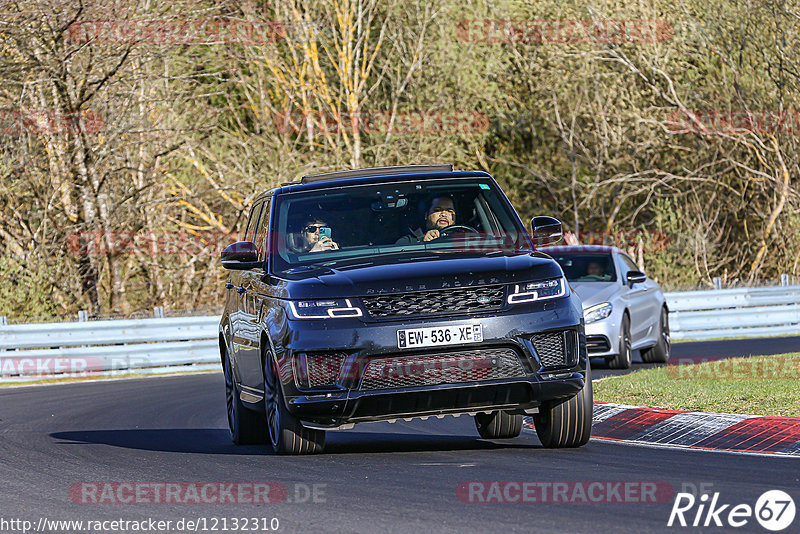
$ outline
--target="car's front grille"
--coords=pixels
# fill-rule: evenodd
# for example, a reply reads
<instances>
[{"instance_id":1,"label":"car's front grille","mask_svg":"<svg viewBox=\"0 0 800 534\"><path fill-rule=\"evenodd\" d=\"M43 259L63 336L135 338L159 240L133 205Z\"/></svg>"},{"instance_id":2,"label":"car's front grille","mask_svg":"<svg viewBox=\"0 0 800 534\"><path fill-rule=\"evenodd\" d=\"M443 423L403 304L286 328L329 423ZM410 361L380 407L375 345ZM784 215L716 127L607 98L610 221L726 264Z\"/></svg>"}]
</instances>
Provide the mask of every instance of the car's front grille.
<instances>
[{"instance_id":1,"label":"car's front grille","mask_svg":"<svg viewBox=\"0 0 800 534\"><path fill-rule=\"evenodd\" d=\"M360 386L360 390L371 390L425 386L524 377L525 373L515 350L508 348L491 348L493 349L460 350L437 354L380 358L371 360L365 368Z\"/></svg>"},{"instance_id":2,"label":"car's front grille","mask_svg":"<svg viewBox=\"0 0 800 534\"><path fill-rule=\"evenodd\" d=\"M366 297L362 300L367 311L372 318L379 319L414 316L441 315L456 313L489 311L499 309L504 305L505 293L505 287L501 285L489 286L453 288L448 289Z\"/></svg>"},{"instance_id":3,"label":"car's front grille","mask_svg":"<svg viewBox=\"0 0 800 534\"><path fill-rule=\"evenodd\" d=\"M586 338L587 350L590 354L594 353L598 353L607 352L611 349L609 341L605 336L599 335L593 336L587 336Z\"/></svg>"},{"instance_id":4,"label":"car's front grille","mask_svg":"<svg viewBox=\"0 0 800 534\"><path fill-rule=\"evenodd\" d=\"M541 367L545 368L549 368L573 366L577 361L577 347L576 332L570 330L565 331L553 332L532 335L530 339L538 356Z\"/></svg>"}]
</instances>

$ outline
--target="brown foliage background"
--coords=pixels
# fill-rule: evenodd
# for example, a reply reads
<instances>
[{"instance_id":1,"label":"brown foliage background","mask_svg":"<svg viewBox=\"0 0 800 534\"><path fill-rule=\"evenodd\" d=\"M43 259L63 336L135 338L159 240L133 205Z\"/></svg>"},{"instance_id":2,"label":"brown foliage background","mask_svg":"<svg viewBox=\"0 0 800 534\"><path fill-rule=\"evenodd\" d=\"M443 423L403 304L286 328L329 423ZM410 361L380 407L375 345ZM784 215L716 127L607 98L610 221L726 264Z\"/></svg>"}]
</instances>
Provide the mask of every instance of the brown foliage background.
<instances>
[{"instance_id":1,"label":"brown foliage background","mask_svg":"<svg viewBox=\"0 0 800 534\"><path fill-rule=\"evenodd\" d=\"M498 179L523 217L553 214L584 241L614 243L631 249L646 270L667 288L710 284L714 276L728 283L749 283L787 273L797 276L800 248L797 180L800 125L799 13L783 1L646 1L627 6L607 0L582 4L558 1L465 3L448 0L294 0L229 2L177 1L166 4L132 0L35 0L0 4L0 273L8 282L0 291L0 314L16 319L71 314L86 308L93 314L128 314L163 305L175 310L212 310L221 300L224 274L217 260L218 249L235 238L249 201L261 191L310 172L378 165L451 162L459 169L485 169Z\"/></svg>"}]
</instances>

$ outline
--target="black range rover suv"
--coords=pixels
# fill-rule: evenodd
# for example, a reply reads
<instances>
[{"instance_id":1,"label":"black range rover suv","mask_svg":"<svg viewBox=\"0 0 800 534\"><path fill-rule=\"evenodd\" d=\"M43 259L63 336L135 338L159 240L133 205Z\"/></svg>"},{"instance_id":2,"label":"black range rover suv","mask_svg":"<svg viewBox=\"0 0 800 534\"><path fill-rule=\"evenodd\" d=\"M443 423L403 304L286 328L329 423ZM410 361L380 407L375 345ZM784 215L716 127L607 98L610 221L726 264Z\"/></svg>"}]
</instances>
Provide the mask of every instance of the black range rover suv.
<instances>
[{"instance_id":1,"label":"black range rover suv","mask_svg":"<svg viewBox=\"0 0 800 534\"><path fill-rule=\"evenodd\" d=\"M454 172L449 164L362 169L309 176L259 195L251 210L243 239L222 251L222 265L231 271L218 334L225 381L228 419L233 441L238 444L270 443L279 455L322 452L326 430L351 428L354 423L461 414L473 414L479 435L489 440L519 436L524 414L532 415L538 436L545 447L574 447L587 443L591 432L592 392L580 300L572 293L557 262L534 248L560 240L561 224L551 217L534 217L530 236L496 181L485 172Z\"/></svg>"}]
</instances>

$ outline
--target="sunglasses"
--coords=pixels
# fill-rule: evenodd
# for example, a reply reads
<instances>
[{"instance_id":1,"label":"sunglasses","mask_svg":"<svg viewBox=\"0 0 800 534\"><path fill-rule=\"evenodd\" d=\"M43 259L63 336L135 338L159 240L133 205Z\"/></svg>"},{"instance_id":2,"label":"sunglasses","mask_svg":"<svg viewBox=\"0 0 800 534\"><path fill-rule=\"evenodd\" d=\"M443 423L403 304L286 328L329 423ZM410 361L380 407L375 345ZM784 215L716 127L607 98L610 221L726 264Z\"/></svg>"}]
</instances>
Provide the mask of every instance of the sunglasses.
<instances>
[{"instance_id":1,"label":"sunglasses","mask_svg":"<svg viewBox=\"0 0 800 534\"><path fill-rule=\"evenodd\" d=\"M304 231L308 233L316 233L322 228L326 227L328 225L323 224L321 225L309 225L304 228Z\"/></svg>"},{"instance_id":2,"label":"sunglasses","mask_svg":"<svg viewBox=\"0 0 800 534\"><path fill-rule=\"evenodd\" d=\"M455 215L455 210L451 208L439 207L435 207L431 208L431 213L435 213L446 212L452 215Z\"/></svg>"}]
</instances>

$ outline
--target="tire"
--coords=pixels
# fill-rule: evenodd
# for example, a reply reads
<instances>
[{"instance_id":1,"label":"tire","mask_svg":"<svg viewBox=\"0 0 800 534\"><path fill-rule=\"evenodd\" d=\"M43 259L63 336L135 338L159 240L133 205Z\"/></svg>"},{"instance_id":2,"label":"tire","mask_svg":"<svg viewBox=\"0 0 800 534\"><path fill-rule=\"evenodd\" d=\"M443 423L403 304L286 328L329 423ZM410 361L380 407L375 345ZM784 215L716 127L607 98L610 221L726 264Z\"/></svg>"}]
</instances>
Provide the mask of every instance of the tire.
<instances>
[{"instance_id":1,"label":"tire","mask_svg":"<svg viewBox=\"0 0 800 534\"><path fill-rule=\"evenodd\" d=\"M231 438L235 445L267 444L267 432L266 419L263 413L251 410L245 407L240 398L239 389L233 377L229 356L226 352L223 357L223 368L225 383L227 416Z\"/></svg>"},{"instance_id":2,"label":"tire","mask_svg":"<svg viewBox=\"0 0 800 534\"><path fill-rule=\"evenodd\" d=\"M477 413L474 418L476 427L480 436L485 439L507 439L514 438L520 435L523 422L523 415L510 414L504 411L495 411L487 413Z\"/></svg>"},{"instance_id":3,"label":"tire","mask_svg":"<svg viewBox=\"0 0 800 534\"><path fill-rule=\"evenodd\" d=\"M538 436L543 446L547 448L568 448L579 447L586 444L590 440L592 426L593 398L591 376L591 370L587 359L587 367L585 385L577 394L567 399L562 399L547 402L540 406L539 413L534 416L534 425Z\"/></svg>"},{"instance_id":4,"label":"tire","mask_svg":"<svg viewBox=\"0 0 800 534\"><path fill-rule=\"evenodd\" d=\"M618 354L608 360L608 367L612 369L630 369L632 362L632 353L630 327L630 318L626 312L623 316L622 323L620 328L619 347Z\"/></svg>"},{"instance_id":5,"label":"tire","mask_svg":"<svg viewBox=\"0 0 800 534\"><path fill-rule=\"evenodd\" d=\"M642 360L647 363L665 363L669 360L671 348L668 314L666 307L662 308L659 320L659 330L658 341L656 345L641 352Z\"/></svg>"},{"instance_id":6,"label":"tire","mask_svg":"<svg viewBox=\"0 0 800 534\"><path fill-rule=\"evenodd\" d=\"M265 359L265 394L267 435L275 453L281 455L317 454L323 452L327 435L324 430L317 430L304 427L300 421L290 413L286 407L281 387L272 368L273 358L268 353Z\"/></svg>"}]
</instances>

